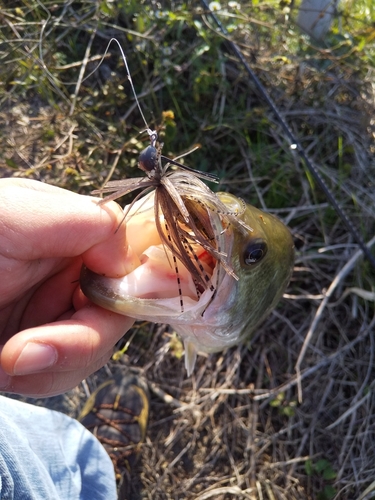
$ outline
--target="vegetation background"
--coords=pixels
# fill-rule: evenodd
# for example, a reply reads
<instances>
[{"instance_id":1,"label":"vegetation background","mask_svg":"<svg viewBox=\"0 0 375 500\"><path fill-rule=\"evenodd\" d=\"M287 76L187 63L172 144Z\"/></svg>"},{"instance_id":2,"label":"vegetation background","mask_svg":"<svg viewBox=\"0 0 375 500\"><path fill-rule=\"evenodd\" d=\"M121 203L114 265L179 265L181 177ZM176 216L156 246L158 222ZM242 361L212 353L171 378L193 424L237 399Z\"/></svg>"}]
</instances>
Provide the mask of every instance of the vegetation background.
<instances>
[{"instance_id":1,"label":"vegetation background","mask_svg":"<svg viewBox=\"0 0 375 500\"><path fill-rule=\"evenodd\" d=\"M100 67L96 68L111 38L116 37L125 51L138 97L150 126L157 129L165 144L164 154L173 157L200 143L200 149L184 160L191 166L220 175L220 190L227 190L282 218L294 234L297 251L295 271L287 293L275 311L256 332L250 343L215 355L200 357L193 377L185 377L181 342L167 326L138 324L125 353L66 396L33 401L77 416L87 396L103 379L123 364L142 367L152 390L149 432L134 480L134 498L165 499L208 499L363 500L375 497L374 268L356 256L356 244L305 168L290 148L277 121L199 2L117 0L76 1L1 0L0 65L0 175L37 179L84 194L101 186L106 180L138 175L136 159L149 140L138 132L144 129L117 46L112 43ZM296 24L298 2L254 0L250 2L213 2L209 4L235 41L366 241L373 237L375 209L374 120L375 7L372 0L342 0L329 34L318 42L301 33ZM328 289L331 300L323 299Z\"/></svg>"}]
</instances>

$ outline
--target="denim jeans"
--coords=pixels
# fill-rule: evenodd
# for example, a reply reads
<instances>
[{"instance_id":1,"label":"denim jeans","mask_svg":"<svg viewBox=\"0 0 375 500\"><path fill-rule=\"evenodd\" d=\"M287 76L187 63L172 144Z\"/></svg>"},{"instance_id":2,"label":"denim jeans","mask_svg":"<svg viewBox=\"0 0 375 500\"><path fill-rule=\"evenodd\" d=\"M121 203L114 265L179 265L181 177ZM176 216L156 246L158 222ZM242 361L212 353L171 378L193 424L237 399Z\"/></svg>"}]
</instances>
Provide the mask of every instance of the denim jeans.
<instances>
[{"instance_id":1,"label":"denim jeans","mask_svg":"<svg viewBox=\"0 0 375 500\"><path fill-rule=\"evenodd\" d=\"M113 500L117 499L115 477L112 463L106 451L95 437L77 421L61 413L28 404L0 396L0 500L7 500Z\"/></svg>"}]
</instances>

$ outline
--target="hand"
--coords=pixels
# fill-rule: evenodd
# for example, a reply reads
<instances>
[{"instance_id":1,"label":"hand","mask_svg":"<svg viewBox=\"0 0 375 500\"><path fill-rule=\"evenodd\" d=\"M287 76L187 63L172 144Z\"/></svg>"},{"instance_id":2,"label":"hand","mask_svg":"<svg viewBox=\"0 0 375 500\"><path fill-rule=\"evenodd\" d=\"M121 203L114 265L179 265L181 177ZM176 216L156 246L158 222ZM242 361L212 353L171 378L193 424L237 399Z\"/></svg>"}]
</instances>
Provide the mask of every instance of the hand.
<instances>
[{"instance_id":1,"label":"hand","mask_svg":"<svg viewBox=\"0 0 375 500\"><path fill-rule=\"evenodd\" d=\"M131 253L126 244L124 224L115 232L123 215L119 206L113 202L98 206L97 199L80 195L35 181L10 179L0 179L0 344L2 348L0 355L0 390L34 396L51 396L65 391L75 386L83 379L106 363L112 354L114 345L132 325L134 320L105 310L89 302L82 294L78 281L82 262L95 272L114 277L125 275L134 264Z\"/></svg>"}]
</instances>

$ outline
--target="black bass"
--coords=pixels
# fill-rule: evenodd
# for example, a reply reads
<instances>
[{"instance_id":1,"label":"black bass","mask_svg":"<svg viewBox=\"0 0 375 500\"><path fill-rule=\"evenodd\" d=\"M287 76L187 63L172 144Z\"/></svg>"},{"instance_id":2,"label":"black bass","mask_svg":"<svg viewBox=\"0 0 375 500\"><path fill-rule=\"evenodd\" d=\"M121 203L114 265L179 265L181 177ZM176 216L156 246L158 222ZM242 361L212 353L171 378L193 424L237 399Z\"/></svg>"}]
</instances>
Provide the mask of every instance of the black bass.
<instances>
[{"instance_id":1,"label":"black bass","mask_svg":"<svg viewBox=\"0 0 375 500\"><path fill-rule=\"evenodd\" d=\"M217 197L230 214L237 214L238 223L230 223L223 229L221 224L222 214L211 213L208 234L214 233L218 258L197 243L190 251L192 260L199 264L200 273L211 285L203 288L191 271L173 256L160 235L160 224L155 224L154 191L131 205L130 212L126 207L127 221L127 237L129 245L139 258L139 266L123 278L109 278L95 274L87 268L83 268L80 281L83 292L93 302L109 310L141 320L170 324L182 338L185 348L185 364L188 374L192 373L198 351L209 353L219 351L247 340L257 326L277 304L290 280L294 261L294 244L289 230L275 217L243 202L231 194L218 192ZM197 198L189 202L199 204Z\"/></svg>"}]
</instances>

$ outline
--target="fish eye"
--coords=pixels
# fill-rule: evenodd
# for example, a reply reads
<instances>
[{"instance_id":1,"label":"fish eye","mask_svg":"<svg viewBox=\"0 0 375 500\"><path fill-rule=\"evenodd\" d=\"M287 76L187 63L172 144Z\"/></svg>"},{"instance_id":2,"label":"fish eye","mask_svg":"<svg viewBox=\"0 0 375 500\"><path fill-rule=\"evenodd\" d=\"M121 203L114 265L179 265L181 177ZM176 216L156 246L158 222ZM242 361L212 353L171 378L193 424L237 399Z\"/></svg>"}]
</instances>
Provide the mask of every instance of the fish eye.
<instances>
[{"instance_id":1,"label":"fish eye","mask_svg":"<svg viewBox=\"0 0 375 500\"><path fill-rule=\"evenodd\" d=\"M257 263L262 260L265 256L267 252L267 243L263 239L259 238L258 239L252 240L248 242L245 249L243 253L243 261L246 266L251 266Z\"/></svg>"}]
</instances>

